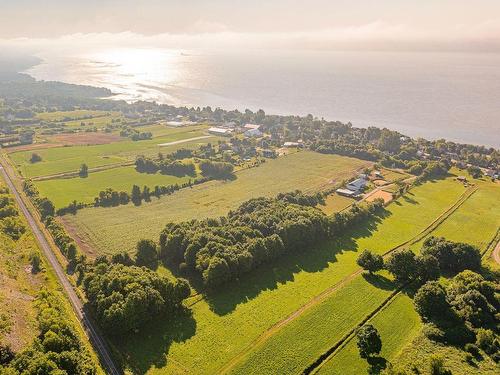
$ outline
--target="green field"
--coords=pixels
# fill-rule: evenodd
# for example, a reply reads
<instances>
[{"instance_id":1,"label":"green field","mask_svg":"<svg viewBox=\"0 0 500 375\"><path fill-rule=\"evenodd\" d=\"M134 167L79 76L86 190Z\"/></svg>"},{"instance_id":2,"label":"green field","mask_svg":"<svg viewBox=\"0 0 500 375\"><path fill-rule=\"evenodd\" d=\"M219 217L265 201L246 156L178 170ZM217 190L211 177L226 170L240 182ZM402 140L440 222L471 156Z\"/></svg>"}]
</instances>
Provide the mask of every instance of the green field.
<instances>
[{"instance_id":1,"label":"green field","mask_svg":"<svg viewBox=\"0 0 500 375\"><path fill-rule=\"evenodd\" d=\"M361 321L389 297L395 286L391 281L382 277L375 277L368 282L362 276L358 276L355 280L345 286L326 300L291 323L266 342L264 346L251 353L249 357L245 359L241 366L235 368L231 373L236 374L299 374L338 341L347 334Z\"/></svg>"},{"instance_id":2,"label":"green field","mask_svg":"<svg viewBox=\"0 0 500 375\"><path fill-rule=\"evenodd\" d=\"M126 166L90 173L87 178L74 177L76 178L53 179L34 182L41 195L50 199L54 204L58 208L66 206L74 200L85 203L93 203L99 192L109 187L119 191L125 191L130 193L134 184L138 184L141 188L145 185L153 189L155 185L166 185L181 184L194 178L189 176L181 177L177 177L158 173L154 174L140 173L136 171L134 166Z\"/></svg>"},{"instance_id":3,"label":"green field","mask_svg":"<svg viewBox=\"0 0 500 375\"><path fill-rule=\"evenodd\" d=\"M244 353L248 354L248 368L253 368L261 353L267 353L266 347L270 340L255 348L251 344L273 326L310 301L316 296L348 277L358 270L356 259L360 251L369 248L381 253L413 237L456 201L465 188L448 178L438 182L425 184L414 189L411 195L388 206L386 214L382 217L364 224L342 238L323 245L312 253L288 255L276 262L264 266L205 299L198 296L190 300L192 315L177 320L168 324L157 324L138 335L116 344L131 368L137 373L163 374L185 372L204 374L217 373L230 362ZM331 294L331 299L342 294L346 305L355 304L359 306L361 317L391 291L373 285L359 277L352 282L367 288L366 297L356 295L349 300L349 292ZM318 333L324 340L311 346L317 350L306 353L308 359L317 357L324 348L332 344L331 339ZM294 339L294 331L286 329L289 342L279 349L291 354L301 338ZM272 358L267 358L269 369L281 362L275 352ZM293 358L293 366L301 365L303 352ZM342 332L353 326L349 324L340 328ZM373 302L369 299L372 292L377 296ZM347 313L352 314L351 309L342 309ZM351 293L356 293L356 288L350 288ZM246 365L244 360L236 367ZM320 305L329 306L327 301ZM315 308L313 303L311 315Z\"/></svg>"},{"instance_id":4,"label":"green field","mask_svg":"<svg viewBox=\"0 0 500 375\"><path fill-rule=\"evenodd\" d=\"M134 160L135 156L142 154L151 156L161 152L168 153L171 146L163 147L159 147L158 144L171 142L188 139L205 135L204 126L198 126L186 128L169 128L167 133L160 137L149 140L137 141L126 140L102 145L61 147L42 149L37 149L37 153L42 157L42 161L34 164L29 161L33 151L24 151L14 152L9 155L24 177L33 177L44 176L68 172L77 171L82 163L86 163L90 169L91 168L107 165L121 163ZM214 141L215 137L192 142L175 145L174 148L186 147L195 147L199 144L206 143L209 141Z\"/></svg>"},{"instance_id":5,"label":"green field","mask_svg":"<svg viewBox=\"0 0 500 375\"><path fill-rule=\"evenodd\" d=\"M487 181L475 181L479 188L469 199L442 224L430 234L434 236L441 236L453 241L470 243L475 245L483 250L493 237L496 231L500 226L500 184ZM421 247L421 242L414 244L413 248L417 250Z\"/></svg>"},{"instance_id":6,"label":"green field","mask_svg":"<svg viewBox=\"0 0 500 375\"><path fill-rule=\"evenodd\" d=\"M221 216L248 199L263 196L273 196L279 193L299 189L306 191L315 191L327 186L332 179L339 181L351 176L357 170L371 164L357 159L333 155L327 155L311 152L301 152L270 160L258 167L239 171L235 180L225 182L213 181L182 190L170 196L163 197L138 207L130 205L113 208L93 208L81 210L76 216L66 216L65 220L72 228L76 228L79 236L90 243L98 252L107 254L133 249L137 241L142 238L157 238L161 230L168 221L188 220L195 218Z\"/></svg>"},{"instance_id":7,"label":"green field","mask_svg":"<svg viewBox=\"0 0 500 375\"><path fill-rule=\"evenodd\" d=\"M373 367L364 359L359 356L359 352L356 343L356 338L354 337L343 347L325 362L317 373L324 375L328 374L343 375L356 375L369 373L370 368L376 368L377 364L382 364L386 361L392 363L399 353L404 349L405 345L411 342L419 332L421 327L421 322L419 316L414 309L413 302L408 295L401 293L395 299L368 322L376 327L380 334L383 343L379 361L373 363Z\"/></svg>"},{"instance_id":8,"label":"green field","mask_svg":"<svg viewBox=\"0 0 500 375\"><path fill-rule=\"evenodd\" d=\"M65 118L70 118L75 120L82 119L89 117L95 118L96 117L102 117L110 115L118 115L118 112L113 112L97 110L75 110L73 111L59 111L38 113L35 117L41 120L53 122L59 122L64 121Z\"/></svg>"}]
</instances>

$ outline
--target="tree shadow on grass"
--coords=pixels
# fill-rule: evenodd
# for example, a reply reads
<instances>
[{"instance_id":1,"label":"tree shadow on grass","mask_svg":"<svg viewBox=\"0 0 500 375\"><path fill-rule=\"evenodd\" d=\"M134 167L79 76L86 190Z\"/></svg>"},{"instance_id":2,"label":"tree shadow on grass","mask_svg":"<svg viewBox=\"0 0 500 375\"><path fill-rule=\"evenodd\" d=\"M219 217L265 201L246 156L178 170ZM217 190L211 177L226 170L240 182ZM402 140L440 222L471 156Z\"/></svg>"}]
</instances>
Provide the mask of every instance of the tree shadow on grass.
<instances>
[{"instance_id":1,"label":"tree shadow on grass","mask_svg":"<svg viewBox=\"0 0 500 375\"><path fill-rule=\"evenodd\" d=\"M378 356L373 356L375 357L368 357L367 361L370 366L367 372L371 375L380 374L387 366L387 361L385 358Z\"/></svg>"},{"instance_id":2,"label":"tree shadow on grass","mask_svg":"<svg viewBox=\"0 0 500 375\"><path fill-rule=\"evenodd\" d=\"M198 278L189 279L193 286L199 293L203 293L212 311L219 315L225 315L231 312L239 305L255 298L263 291L276 289L281 284L294 281L295 274L304 271L309 273L320 272L328 267L330 263L336 263L339 254L349 251L358 251L357 239L371 236L383 219L392 213L384 210L376 216L359 223L355 228L334 240L327 241L313 249L303 253L296 252L287 254L276 260L260 266L256 269L236 280L219 287L215 291L205 290L201 284Z\"/></svg>"},{"instance_id":3,"label":"tree shadow on grass","mask_svg":"<svg viewBox=\"0 0 500 375\"><path fill-rule=\"evenodd\" d=\"M377 288L384 290L394 290L397 286L394 281L391 280L384 276L379 274L375 274L363 273L362 275L365 280L366 281Z\"/></svg>"},{"instance_id":4,"label":"tree shadow on grass","mask_svg":"<svg viewBox=\"0 0 500 375\"><path fill-rule=\"evenodd\" d=\"M170 317L165 316L158 318L144 327L138 333L132 333L128 336L112 337L110 340L120 353L125 364L131 369L134 374L143 375L153 366L160 368L165 367L171 359L167 359L170 346L174 343L183 342L192 337L196 331L196 322L190 310L185 309Z\"/></svg>"}]
</instances>

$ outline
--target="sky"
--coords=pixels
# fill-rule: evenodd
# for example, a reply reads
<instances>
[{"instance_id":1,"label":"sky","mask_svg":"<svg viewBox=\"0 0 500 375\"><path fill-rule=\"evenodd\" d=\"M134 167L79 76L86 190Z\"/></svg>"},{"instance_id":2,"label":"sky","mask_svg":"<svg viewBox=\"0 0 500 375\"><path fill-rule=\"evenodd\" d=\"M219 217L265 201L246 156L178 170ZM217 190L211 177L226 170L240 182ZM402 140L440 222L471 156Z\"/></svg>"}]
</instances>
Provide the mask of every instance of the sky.
<instances>
[{"instance_id":1,"label":"sky","mask_svg":"<svg viewBox=\"0 0 500 375\"><path fill-rule=\"evenodd\" d=\"M124 43L128 40L132 43L145 43L201 47L211 45L257 47L262 45L275 47L325 49L345 48L360 49L452 49L463 50L500 51L500 0L266 0L84 0L0 0L0 41L3 45L30 44L54 42L65 43L71 40L90 43Z\"/></svg>"}]
</instances>

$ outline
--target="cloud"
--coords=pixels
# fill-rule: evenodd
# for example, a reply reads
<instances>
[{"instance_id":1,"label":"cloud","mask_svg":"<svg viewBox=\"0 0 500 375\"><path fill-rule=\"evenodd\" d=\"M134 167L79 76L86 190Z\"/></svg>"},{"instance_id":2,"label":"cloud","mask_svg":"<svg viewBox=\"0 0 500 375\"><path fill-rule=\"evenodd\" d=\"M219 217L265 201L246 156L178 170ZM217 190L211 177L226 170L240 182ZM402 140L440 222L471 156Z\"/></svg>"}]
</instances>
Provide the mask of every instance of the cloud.
<instances>
[{"instance_id":1,"label":"cloud","mask_svg":"<svg viewBox=\"0 0 500 375\"><path fill-rule=\"evenodd\" d=\"M32 53L43 54L49 53L64 54L77 54L82 51L95 52L111 48L165 48L189 50L194 49L304 49L327 50L343 49L352 50L435 50L458 51L500 51L500 19L492 19L473 26L459 25L446 32L429 29L415 29L403 24L389 24L379 20L355 26L331 28L309 31L281 32L235 32L228 29L226 25L201 19L183 33L165 33L153 35L144 35L132 32L110 33L79 33L53 38L24 38L0 39L0 46L27 50Z\"/></svg>"}]
</instances>

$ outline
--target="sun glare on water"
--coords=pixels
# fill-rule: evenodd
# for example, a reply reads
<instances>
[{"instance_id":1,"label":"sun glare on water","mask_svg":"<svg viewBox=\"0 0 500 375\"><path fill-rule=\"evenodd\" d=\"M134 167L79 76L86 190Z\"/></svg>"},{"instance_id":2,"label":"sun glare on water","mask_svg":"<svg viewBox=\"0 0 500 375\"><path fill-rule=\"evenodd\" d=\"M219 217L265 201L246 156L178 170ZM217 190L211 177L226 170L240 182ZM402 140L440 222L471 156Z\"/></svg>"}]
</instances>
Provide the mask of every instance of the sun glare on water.
<instances>
[{"instance_id":1,"label":"sun glare on water","mask_svg":"<svg viewBox=\"0 0 500 375\"><path fill-rule=\"evenodd\" d=\"M87 57L86 65L88 69L92 69L95 81L117 93L117 99L134 100L155 100L155 97L151 95L151 90L157 89L160 90L174 83L179 77L179 71L178 66L181 55L180 51L165 50L157 49L114 49L93 54ZM155 92L155 96L159 94Z\"/></svg>"}]
</instances>

